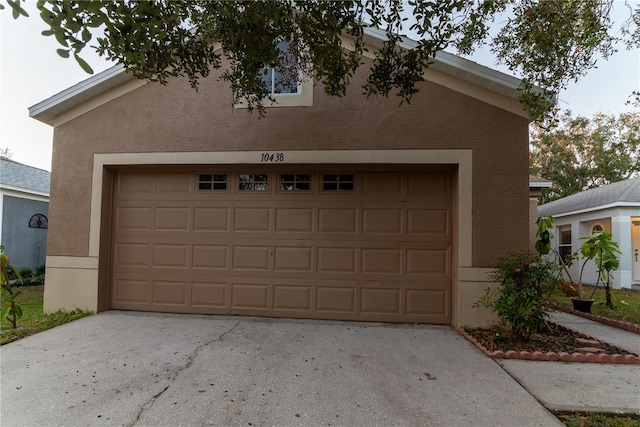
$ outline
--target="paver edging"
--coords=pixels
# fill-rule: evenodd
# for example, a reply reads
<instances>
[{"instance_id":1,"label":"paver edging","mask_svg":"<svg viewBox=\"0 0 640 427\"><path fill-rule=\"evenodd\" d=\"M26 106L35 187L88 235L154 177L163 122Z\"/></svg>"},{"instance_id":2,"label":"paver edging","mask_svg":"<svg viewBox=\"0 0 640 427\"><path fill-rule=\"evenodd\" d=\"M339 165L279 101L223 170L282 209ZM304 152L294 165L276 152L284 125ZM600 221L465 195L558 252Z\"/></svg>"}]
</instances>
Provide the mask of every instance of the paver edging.
<instances>
[{"instance_id":1,"label":"paver edging","mask_svg":"<svg viewBox=\"0 0 640 427\"><path fill-rule=\"evenodd\" d=\"M612 354L596 354L592 353L588 354L560 352L547 352L545 353L538 351L531 352L527 351L518 351L510 350L506 351L498 350L490 351L460 326L457 330L460 334L477 347L486 355L493 359L512 359L542 361L559 361L568 362L591 363L628 364L640 365L640 355L628 354L630 355ZM558 326L590 339L594 338L580 332L564 326L555 324ZM601 344L617 347L606 342L598 340Z\"/></svg>"},{"instance_id":2,"label":"paver edging","mask_svg":"<svg viewBox=\"0 0 640 427\"><path fill-rule=\"evenodd\" d=\"M590 313L581 312L553 302L547 302L546 305L556 310L561 311L581 317L623 330L637 334L640 334L640 325L608 318Z\"/></svg>"}]
</instances>

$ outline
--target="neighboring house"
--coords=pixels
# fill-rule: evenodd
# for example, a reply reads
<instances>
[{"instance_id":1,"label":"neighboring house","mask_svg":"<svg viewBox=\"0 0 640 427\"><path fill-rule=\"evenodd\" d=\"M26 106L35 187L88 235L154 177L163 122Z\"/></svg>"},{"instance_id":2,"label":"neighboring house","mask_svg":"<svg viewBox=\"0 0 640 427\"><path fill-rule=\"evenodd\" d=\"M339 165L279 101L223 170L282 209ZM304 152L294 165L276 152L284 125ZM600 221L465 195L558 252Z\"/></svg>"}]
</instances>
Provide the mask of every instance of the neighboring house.
<instances>
[{"instance_id":1,"label":"neighboring house","mask_svg":"<svg viewBox=\"0 0 640 427\"><path fill-rule=\"evenodd\" d=\"M579 193L539 206L539 216L552 215L555 220L554 247L564 253L571 253L576 251L582 243L582 239L597 231L606 231L611 232L613 240L618 242L622 255L620 255L620 268L613 272L613 288L629 288L640 283L640 176ZM598 279L594 263L588 263L583 276L583 283L595 284ZM571 273L574 280L578 280L580 263L576 262L572 267Z\"/></svg>"},{"instance_id":2,"label":"neighboring house","mask_svg":"<svg viewBox=\"0 0 640 427\"><path fill-rule=\"evenodd\" d=\"M175 79L165 86L138 80L119 67L111 68L30 108L31 116L54 127L51 215L44 310L79 307L99 311L113 309L304 318L480 325L492 318L487 310L471 308L491 283L490 269L505 254L527 250L529 243L528 128L530 117L518 100L520 80L443 51L425 73L426 80L410 105L398 106L398 98L366 98L359 89L366 80L366 64L352 79L347 97L326 97L320 83L303 82L285 95L275 95L278 102L262 120L233 103L229 87L214 75L202 80L196 93L185 79ZM381 32L367 31L369 53L380 45Z\"/></svg>"},{"instance_id":3,"label":"neighboring house","mask_svg":"<svg viewBox=\"0 0 640 427\"><path fill-rule=\"evenodd\" d=\"M23 164L4 158L0 158L0 244L4 246L6 254L10 257L10 264L18 269L27 268L35 268L45 264L47 238L50 172Z\"/></svg>"},{"instance_id":4,"label":"neighboring house","mask_svg":"<svg viewBox=\"0 0 640 427\"><path fill-rule=\"evenodd\" d=\"M552 182L546 179L533 175L529 175L529 243L531 251L535 249L535 243L537 239L536 232L537 234L537 226L536 222L538 218L538 204L544 188L549 188L552 186Z\"/></svg>"}]
</instances>

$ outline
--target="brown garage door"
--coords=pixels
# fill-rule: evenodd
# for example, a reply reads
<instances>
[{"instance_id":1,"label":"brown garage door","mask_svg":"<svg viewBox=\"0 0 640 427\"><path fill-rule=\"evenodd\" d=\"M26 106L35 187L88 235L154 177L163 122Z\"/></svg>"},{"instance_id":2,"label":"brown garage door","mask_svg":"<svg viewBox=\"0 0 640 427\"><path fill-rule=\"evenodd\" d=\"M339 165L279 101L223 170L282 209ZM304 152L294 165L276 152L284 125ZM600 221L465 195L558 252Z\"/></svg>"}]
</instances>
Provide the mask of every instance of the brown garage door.
<instances>
[{"instance_id":1,"label":"brown garage door","mask_svg":"<svg viewBox=\"0 0 640 427\"><path fill-rule=\"evenodd\" d=\"M178 168L121 170L115 175L111 307L117 309L188 313L199 313L399 322L451 323L452 255L452 169L443 167L421 168L402 167L402 171L380 168L283 166L209 167L195 166L188 169Z\"/></svg>"}]
</instances>

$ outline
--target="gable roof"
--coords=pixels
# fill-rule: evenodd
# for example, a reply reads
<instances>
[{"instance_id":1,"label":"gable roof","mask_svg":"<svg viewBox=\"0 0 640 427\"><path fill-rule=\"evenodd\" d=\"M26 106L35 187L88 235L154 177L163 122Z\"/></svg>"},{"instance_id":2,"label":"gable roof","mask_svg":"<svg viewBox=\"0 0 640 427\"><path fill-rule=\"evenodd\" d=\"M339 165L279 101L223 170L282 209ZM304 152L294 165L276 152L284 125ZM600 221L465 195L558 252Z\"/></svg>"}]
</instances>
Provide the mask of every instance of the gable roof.
<instances>
[{"instance_id":1,"label":"gable roof","mask_svg":"<svg viewBox=\"0 0 640 427\"><path fill-rule=\"evenodd\" d=\"M42 122L53 126L57 116L122 84L137 79L132 74L127 72L122 64L118 64L34 105L29 108L29 116ZM517 100L521 93L518 88L522 80L447 52L439 51L429 68L433 69L479 87L506 97L513 100ZM386 38L384 31L371 27L364 30L366 43L377 48L381 47L383 42ZM399 46L409 50L416 47L419 43L404 36ZM534 91L543 93L542 89L535 87Z\"/></svg>"},{"instance_id":2,"label":"gable roof","mask_svg":"<svg viewBox=\"0 0 640 427\"><path fill-rule=\"evenodd\" d=\"M640 206L640 176L623 181L621 181L585 191L553 201L538 207L538 213L541 216L554 215L562 215L566 214L592 210L606 206L619 205L625 205Z\"/></svg>"},{"instance_id":3,"label":"gable roof","mask_svg":"<svg viewBox=\"0 0 640 427\"><path fill-rule=\"evenodd\" d=\"M29 193L35 193L48 196L50 191L50 172L45 170L22 164L0 156L0 188L12 189Z\"/></svg>"}]
</instances>

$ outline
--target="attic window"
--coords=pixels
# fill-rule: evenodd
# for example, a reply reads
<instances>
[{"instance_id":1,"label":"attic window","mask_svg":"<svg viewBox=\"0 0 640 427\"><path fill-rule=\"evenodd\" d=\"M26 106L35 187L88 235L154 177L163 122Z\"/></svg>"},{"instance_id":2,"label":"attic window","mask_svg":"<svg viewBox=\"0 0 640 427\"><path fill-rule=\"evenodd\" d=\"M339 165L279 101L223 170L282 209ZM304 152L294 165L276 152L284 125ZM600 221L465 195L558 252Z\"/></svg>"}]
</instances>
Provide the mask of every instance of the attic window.
<instances>
[{"instance_id":1,"label":"attic window","mask_svg":"<svg viewBox=\"0 0 640 427\"><path fill-rule=\"evenodd\" d=\"M29 223L29 227L32 228L36 228L47 229L48 227L48 220L46 216L42 214L35 214L30 218Z\"/></svg>"},{"instance_id":2,"label":"attic window","mask_svg":"<svg viewBox=\"0 0 640 427\"><path fill-rule=\"evenodd\" d=\"M598 233L599 233L603 231L603 227L599 224L597 224L593 226L591 232L592 235Z\"/></svg>"},{"instance_id":3,"label":"attic window","mask_svg":"<svg viewBox=\"0 0 640 427\"><path fill-rule=\"evenodd\" d=\"M278 44L278 48L281 52L280 57L280 66L275 68L273 67L264 67L261 78L267 89L271 95L287 95L285 94L295 95L299 94L301 90L300 80L295 65L296 60L292 53L289 51L290 43L286 42L282 42Z\"/></svg>"}]
</instances>

